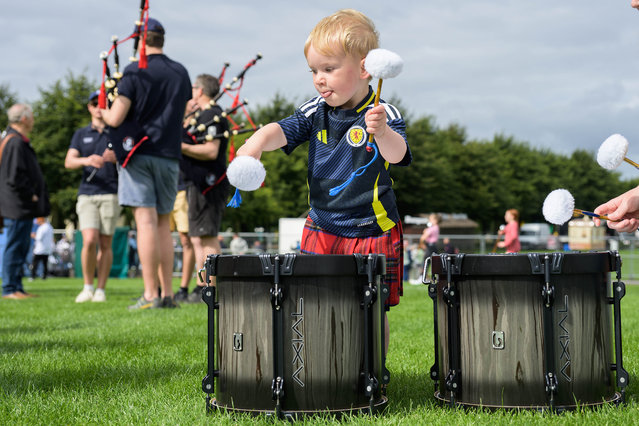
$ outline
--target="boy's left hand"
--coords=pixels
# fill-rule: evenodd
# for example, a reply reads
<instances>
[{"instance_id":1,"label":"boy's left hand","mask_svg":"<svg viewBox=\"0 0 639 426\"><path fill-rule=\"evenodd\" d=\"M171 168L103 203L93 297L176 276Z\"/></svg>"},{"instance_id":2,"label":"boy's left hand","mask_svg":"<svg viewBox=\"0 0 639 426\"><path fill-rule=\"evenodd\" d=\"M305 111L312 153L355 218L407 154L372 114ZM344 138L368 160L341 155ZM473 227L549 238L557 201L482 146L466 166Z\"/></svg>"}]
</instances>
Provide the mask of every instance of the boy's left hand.
<instances>
[{"instance_id":1,"label":"boy's left hand","mask_svg":"<svg viewBox=\"0 0 639 426\"><path fill-rule=\"evenodd\" d=\"M387 117L385 109L383 105L379 105L375 107L370 109L369 109L365 115L365 122L367 127L366 131L370 134L380 137L385 133L387 125Z\"/></svg>"}]
</instances>

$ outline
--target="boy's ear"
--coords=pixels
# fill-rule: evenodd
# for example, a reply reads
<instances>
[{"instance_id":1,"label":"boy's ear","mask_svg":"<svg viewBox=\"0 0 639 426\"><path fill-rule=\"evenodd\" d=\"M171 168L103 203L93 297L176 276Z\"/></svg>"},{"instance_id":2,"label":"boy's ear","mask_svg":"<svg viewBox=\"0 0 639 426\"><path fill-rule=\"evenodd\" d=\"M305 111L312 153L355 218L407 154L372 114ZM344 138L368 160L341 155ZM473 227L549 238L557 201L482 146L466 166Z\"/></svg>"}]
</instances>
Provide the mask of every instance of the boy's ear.
<instances>
[{"instance_id":1,"label":"boy's ear","mask_svg":"<svg viewBox=\"0 0 639 426\"><path fill-rule=\"evenodd\" d=\"M361 64L360 74L360 78L363 79L371 79L371 75L368 72L365 67L365 58L366 60L365 56L361 61L360 66Z\"/></svg>"}]
</instances>

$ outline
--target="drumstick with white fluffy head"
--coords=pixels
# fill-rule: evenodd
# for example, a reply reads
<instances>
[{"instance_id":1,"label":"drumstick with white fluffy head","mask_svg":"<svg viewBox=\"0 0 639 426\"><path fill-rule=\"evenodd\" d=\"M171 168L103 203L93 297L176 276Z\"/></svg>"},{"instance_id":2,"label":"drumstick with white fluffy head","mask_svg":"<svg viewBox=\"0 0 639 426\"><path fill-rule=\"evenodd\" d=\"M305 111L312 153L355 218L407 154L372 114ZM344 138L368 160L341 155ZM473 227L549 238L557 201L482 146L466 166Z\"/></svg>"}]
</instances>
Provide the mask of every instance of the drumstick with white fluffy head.
<instances>
[{"instance_id":1,"label":"drumstick with white fluffy head","mask_svg":"<svg viewBox=\"0 0 639 426\"><path fill-rule=\"evenodd\" d=\"M550 223L557 225L562 225L574 217L584 216L583 215L604 220L611 220L606 216L575 208L574 198L568 190L564 189L556 189L548 194L544 201L542 210L545 219Z\"/></svg>"},{"instance_id":2,"label":"drumstick with white fluffy head","mask_svg":"<svg viewBox=\"0 0 639 426\"><path fill-rule=\"evenodd\" d=\"M366 56L364 65L367 72L374 78L379 78L378 87L373 105L378 107L383 80L397 76L402 71L403 65L403 61L400 56L395 53L385 49L372 49ZM354 171L348 179L340 185L330 188L329 193L332 196L337 195L352 182L354 178L363 174L370 165L377 159L378 153L377 149L373 143L373 134L370 134L366 148L369 152L374 151L374 155L370 162Z\"/></svg>"},{"instance_id":3,"label":"drumstick with white fluffy head","mask_svg":"<svg viewBox=\"0 0 639 426\"><path fill-rule=\"evenodd\" d=\"M639 170L639 164L631 160L626 157L629 144L628 140L623 136L619 134L613 134L606 139L601 145L597 154L597 161L599 165L608 170L615 170L624 160Z\"/></svg>"},{"instance_id":4,"label":"drumstick with white fluffy head","mask_svg":"<svg viewBox=\"0 0 639 426\"><path fill-rule=\"evenodd\" d=\"M400 56L393 52L385 49L378 48L372 50L367 54L364 65L367 72L374 78L378 78L378 86L374 102L374 106L378 106L381 93L383 79L395 78L403 69L403 61ZM371 141L373 136L369 135L369 142Z\"/></svg>"},{"instance_id":5,"label":"drumstick with white fluffy head","mask_svg":"<svg viewBox=\"0 0 639 426\"><path fill-rule=\"evenodd\" d=\"M229 165L227 169L226 174L230 184L236 187L235 193L227 207L239 207L242 201L239 191L254 191L258 189L264 181L266 175L266 171L262 163L253 157L244 155L242 156L237 156Z\"/></svg>"}]
</instances>

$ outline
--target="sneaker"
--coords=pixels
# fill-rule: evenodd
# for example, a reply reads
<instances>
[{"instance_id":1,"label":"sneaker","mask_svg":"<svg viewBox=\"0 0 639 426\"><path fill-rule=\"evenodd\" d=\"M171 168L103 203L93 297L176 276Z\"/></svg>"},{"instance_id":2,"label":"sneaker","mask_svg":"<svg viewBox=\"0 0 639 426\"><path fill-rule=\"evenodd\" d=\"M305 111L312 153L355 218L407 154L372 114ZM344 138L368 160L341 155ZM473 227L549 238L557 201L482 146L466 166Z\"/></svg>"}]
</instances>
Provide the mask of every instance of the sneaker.
<instances>
[{"instance_id":1,"label":"sneaker","mask_svg":"<svg viewBox=\"0 0 639 426\"><path fill-rule=\"evenodd\" d=\"M179 302L186 302L188 298L188 289L183 288L179 288L181 289L176 293L174 297L174 301Z\"/></svg>"},{"instance_id":2,"label":"sneaker","mask_svg":"<svg viewBox=\"0 0 639 426\"><path fill-rule=\"evenodd\" d=\"M76 303L82 303L93 300L93 292L87 289L83 289L78 295L75 300Z\"/></svg>"},{"instance_id":3,"label":"sneaker","mask_svg":"<svg viewBox=\"0 0 639 426\"><path fill-rule=\"evenodd\" d=\"M167 297L162 298L161 307L164 308L178 308L180 307L172 297L167 296Z\"/></svg>"},{"instance_id":4,"label":"sneaker","mask_svg":"<svg viewBox=\"0 0 639 426\"><path fill-rule=\"evenodd\" d=\"M203 302L201 292L203 287L199 286L196 286L194 290L188 295L187 299L187 303L196 303Z\"/></svg>"},{"instance_id":5,"label":"sneaker","mask_svg":"<svg viewBox=\"0 0 639 426\"><path fill-rule=\"evenodd\" d=\"M162 302L160 298L154 298L150 301L145 299L143 295L137 299L137 302L133 305L128 306L128 310L149 309L154 309L162 307Z\"/></svg>"},{"instance_id":6,"label":"sneaker","mask_svg":"<svg viewBox=\"0 0 639 426\"><path fill-rule=\"evenodd\" d=\"M91 300L93 302L106 302L106 296L104 291L96 291L93 296Z\"/></svg>"}]
</instances>

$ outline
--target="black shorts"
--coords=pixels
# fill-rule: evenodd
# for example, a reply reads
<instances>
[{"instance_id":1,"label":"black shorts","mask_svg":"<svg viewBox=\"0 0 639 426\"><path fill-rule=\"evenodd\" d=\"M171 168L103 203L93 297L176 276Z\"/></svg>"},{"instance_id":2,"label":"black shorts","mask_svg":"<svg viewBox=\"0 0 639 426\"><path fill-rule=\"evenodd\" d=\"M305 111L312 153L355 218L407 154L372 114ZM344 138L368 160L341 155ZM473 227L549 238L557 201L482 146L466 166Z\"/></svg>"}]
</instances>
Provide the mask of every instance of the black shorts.
<instances>
[{"instance_id":1,"label":"black shorts","mask_svg":"<svg viewBox=\"0 0 639 426\"><path fill-rule=\"evenodd\" d=\"M228 185L224 185L225 182L221 182L219 188L215 188L204 195L195 185L191 183L187 185L188 216L189 228L189 236L200 237L210 236L213 237L217 236L220 228L222 218L226 205L226 200L228 192Z\"/></svg>"}]
</instances>

